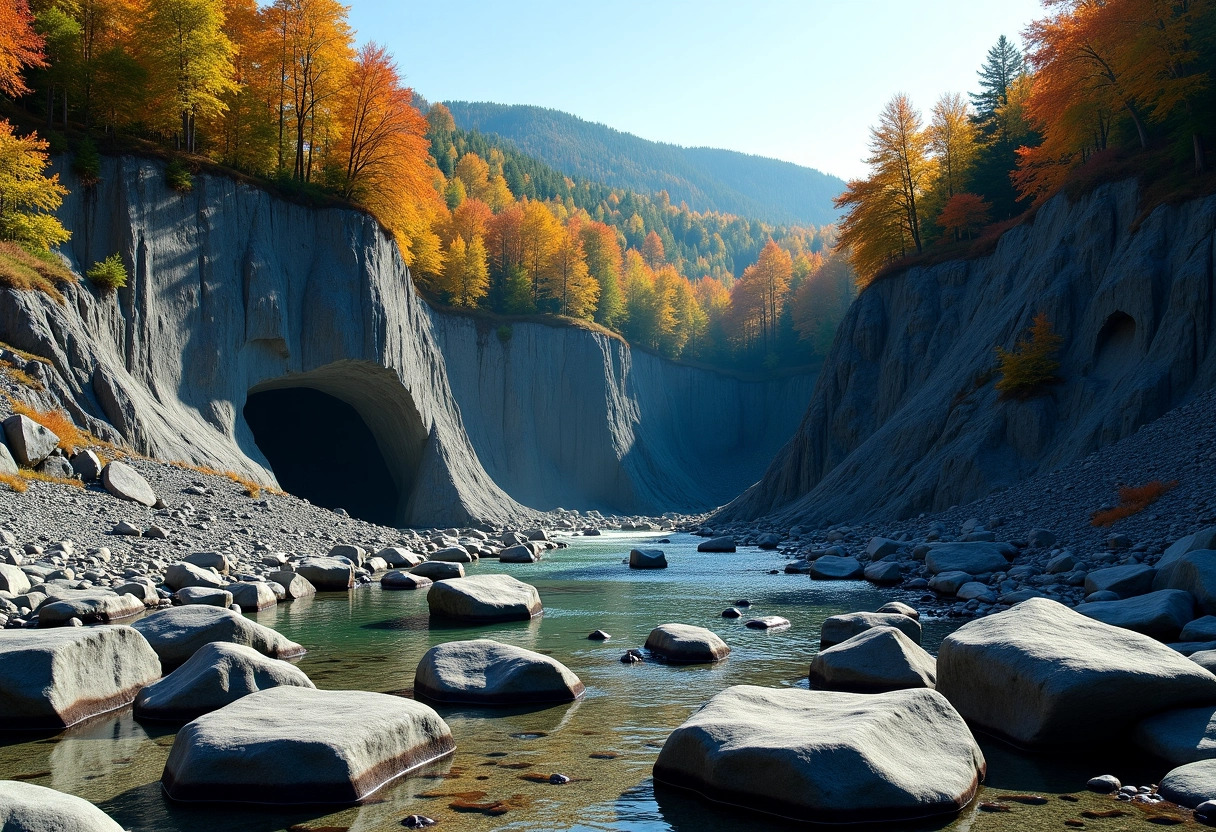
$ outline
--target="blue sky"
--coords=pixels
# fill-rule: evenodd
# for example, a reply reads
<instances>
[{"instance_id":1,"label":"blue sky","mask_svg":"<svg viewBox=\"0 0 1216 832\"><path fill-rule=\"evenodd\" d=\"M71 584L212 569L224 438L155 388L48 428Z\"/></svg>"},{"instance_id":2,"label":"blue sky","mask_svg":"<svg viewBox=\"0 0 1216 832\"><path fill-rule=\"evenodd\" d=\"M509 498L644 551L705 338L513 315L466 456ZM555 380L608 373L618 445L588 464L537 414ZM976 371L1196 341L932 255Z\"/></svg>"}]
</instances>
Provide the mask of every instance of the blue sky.
<instances>
[{"instance_id":1,"label":"blue sky","mask_svg":"<svg viewBox=\"0 0 1216 832\"><path fill-rule=\"evenodd\" d=\"M942 91L971 91L983 56L1001 33L1015 37L1029 21L1042 14L1038 0L785 0L663 0L596 3L546 0L444 2L440 0L347 0L360 40L373 39L390 47L408 83L430 100L478 100L554 107L653 140L728 148L787 160L846 177L862 174L869 125L892 92L905 91L926 113Z\"/></svg>"}]
</instances>

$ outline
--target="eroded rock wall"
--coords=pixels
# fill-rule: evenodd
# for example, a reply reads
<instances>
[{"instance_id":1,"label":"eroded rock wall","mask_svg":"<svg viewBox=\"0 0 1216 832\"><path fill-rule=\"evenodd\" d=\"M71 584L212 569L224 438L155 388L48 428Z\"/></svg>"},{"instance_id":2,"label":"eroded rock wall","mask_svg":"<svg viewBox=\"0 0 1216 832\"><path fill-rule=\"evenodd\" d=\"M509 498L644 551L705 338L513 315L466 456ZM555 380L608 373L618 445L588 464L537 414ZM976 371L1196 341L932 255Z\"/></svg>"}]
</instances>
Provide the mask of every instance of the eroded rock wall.
<instances>
[{"instance_id":1,"label":"eroded rock wall","mask_svg":"<svg viewBox=\"0 0 1216 832\"><path fill-rule=\"evenodd\" d=\"M779 523L825 523L902 517L972 501L1040 471L1051 470L1121 438L1193 396L1216 385L1216 318L1213 277L1216 236L1216 197L1160 207L1144 218L1134 182L1102 187L1077 202L1059 196L1044 206L1031 223L1005 233L992 256L909 270L878 282L862 293L845 318L801 424L758 483L719 513L722 520L768 517ZM1001 400L994 386L995 345L1010 346L1042 310L1064 339L1059 382L1047 395L1025 401Z\"/></svg>"}]
</instances>

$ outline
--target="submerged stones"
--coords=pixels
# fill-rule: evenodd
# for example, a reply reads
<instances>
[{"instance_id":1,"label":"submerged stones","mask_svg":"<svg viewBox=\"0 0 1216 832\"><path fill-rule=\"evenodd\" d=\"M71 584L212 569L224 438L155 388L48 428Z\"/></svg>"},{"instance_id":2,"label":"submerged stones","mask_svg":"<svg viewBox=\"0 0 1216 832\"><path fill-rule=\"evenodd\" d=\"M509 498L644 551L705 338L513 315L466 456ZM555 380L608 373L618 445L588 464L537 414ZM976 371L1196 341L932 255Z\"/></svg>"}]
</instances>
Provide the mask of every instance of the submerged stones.
<instances>
[{"instance_id":1,"label":"submerged stones","mask_svg":"<svg viewBox=\"0 0 1216 832\"><path fill-rule=\"evenodd\" d=\"M716 553L732 553L736 551L736 542L733 537L723 536L706 540L699 544L697 548L697 552Z\"/></svg>"},{"instance_id":2,"label":"submerged stones","mask_svg":"<svg viewBox=\"0 0 1216 832\"><path fill-rule=\"evenodd\" d=\"M269 657L283 659L302 655L306 649L273 630L229 610L211 606L194 605L170 608L153 613L134 623L132 627L143 635L164 664L173 667L183 664L200 648L211 642L227 642L248 646Z\"/></svg>"},{"instance_id":3,"label":"submerged stones","mask_svg":"<svg viewBox=\"0 0 1216 832\"><path fill-rule=\"evenodd\" d=\"M877 626L864 631L840 643L819 652L812 662L809 673L810 683L815 687L832 690L870 693L912 688L933 688L936 683L936 662L932 656L898 629L890 626Z\"/></svg>"},{"instance_id":4,"label":"submerged stones","mask_svg":"<svg viewBox=\"0 0 1216 832\"><path fill-rule=\"evenodd\" d=\"M434 582L429 578L403 570L392 570L383 574L380 579L381 589L390 590L411 590L429 588Z\"/></svg>"},{"instance_id":5,"label":"submerged stones","mask_svg":"<svg viewBox=\"0 0 1216 832\"><path fill-rule=\"evenodd\" d=\"M1035 598L1002 613L971 621L943 640L939 653L937 687L970 722L1024 747L1047 747L1104 738L1155 711L1188 705L1216 703L1216 676L1150 637L1093 620L1054 601ZM1101 707L1094 705L1099 694Z\"/></svg>"},{"instance_id":6,"label":"submerged stones","mask_svg":"<svg viewBox=\"0 0 1216 832\"><path fill-rule=\"evenodd\" d=\"M668 565L664 551L656 549L631 549L629 556L629 568L634 569L665 569Z\"/></svg>"},{"instance_id":7,"label":"submerged stones","mask_svg":"<svg viewBox=\"0 0 1216 832\"><path fill-rule=\"evenodd\" d=\"M585 687L576 675L555 659L533 651L487 639L446 642L428 650L417 667L414 684L415 692L435 701L458 703L497 705L567 702L581 698Z\"/></svg>"},{"instance_id":8,"label":"submerged stones","mask_svg":"<svg viewBox=\"0 0 1216 832\"><path fill-rule=\"evenodd\" d=\"M250 647L224 642L215 642L203 646L184 664L165 677L143 688L135 698L134 713L139 718L184 722L220 708L256 691L284 685L312 688L313 684L302 670L284 661L269 658Z\"/></svg>"},{"instance_id":9,"label":"submerged stones","mask_svg":"<svg viewBox=\"0 0 1216 832\"><path fill-rule=\"evenodd\" d=\"M656 658L671 664L690 664L713 663L728 657L731 648L711 631L700 627L675 623L669 623L653 629L646 640L645 647Z\"/></svg>"},{"instance_id":10,"label":"submerged stones","mask_svg":"<svg viewBox=\"0 0 1216 832\"><path fill-rule=\"evenodd\" d=\"M789 620L779 616L765 616L748 620L744 626L750 629L761 630L777 630L786 629L791 626Z\"/></svg>"},{"instance_id":11,"label":"submerged stones","mask_svg":"<svg viewBox=\"0 0 1216 832\"><path fill-rule=\"evenodd\" d=\"M528 620L542 612L543 608L538 592L535 588L508 575L480 575L456 580L439 580L428 591L427 599L430 612L433 616L474 623L487 623L516 620Z\"/></svg>"},{"instance_id":12,"label":"submerged stones","mask_svg":"<svg viewBox=\"0 0 1216 832\"><path fill-rule=\"evenodd\" d=\"M301 687L281 686L253 693L187 724L177 734L161 780L168 795L173 800L278 804L346 804L359 802L399 776L453 752L456 746L448 726L433 709L419 702L386 694L357 691L324 691Z\"/></svg>"},{"instance_id":13,"label":"submerged stones","mask_svg":"<svg viewBox=\"0 0 1216 832\"><path fill-rule=\"evenodd\" d=\"M61 729L130 703L141 687L160 678L161 666L156 654L137 630L123 626L69 627L46 630L0 630L0 730L29 730Z\"/></svg>"},{"instance_id":14,"label":"submerged stones","mask_svg":"<svg viewBox=\"0 0 1216 832\"><path fill-rule=\"evenodd\" d=\"M123 827L87 800L35 784L9 780L0 780L0 828L8 832L123 832Z\"/></svg>"},{"instance_id":15,"label":"submerged stones","mask_svg":"<svg viewBox=\"0 0 1216 832\"><path fill-rule=\"evenodd\" d=\"M712 800L801 821L828 823L899 821L956 813L971 801L986 770L985 759L964 721L945 698L932 690L918 689L868 695L739 685L719 693L669 736L654 766L654 778L660 783L691 789Z\"/></svg>"}]
</instances>

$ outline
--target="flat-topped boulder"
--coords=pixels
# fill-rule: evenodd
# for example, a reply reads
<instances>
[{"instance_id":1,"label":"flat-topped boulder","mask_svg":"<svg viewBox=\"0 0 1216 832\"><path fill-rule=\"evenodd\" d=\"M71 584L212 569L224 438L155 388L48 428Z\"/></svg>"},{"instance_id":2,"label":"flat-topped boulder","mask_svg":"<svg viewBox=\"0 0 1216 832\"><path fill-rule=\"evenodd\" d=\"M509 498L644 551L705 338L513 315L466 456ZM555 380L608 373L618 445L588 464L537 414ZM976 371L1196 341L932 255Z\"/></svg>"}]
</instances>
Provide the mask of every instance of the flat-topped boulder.
<instances>
[{"instance_id":1,"label":"flat-topped boulder","mask_svg":"<svg viewBox=\"0 0 1216 832\"><path fill-rule=\"evenodd\" d=\"M224 553L218 552L196 552L182 558L182 562L189 563L204 569L214 570L222 575L228 575L232 567L232 563Z\"/></svg>"},{"instance_id":2,"label":"flat-topped boulder","mask_svg":"<svg viewBox=\"0 0 1216 832\"><path fill-rule=\"evenodd\" d=\"M164 584L174 591L188 587L203 587L217 589L226 587L228 580L211 569L205 568L183 561L169 566L166 570Z\"/></svg>"},{"instance_id":3,"label":"flat-topped boulder","mask_svg":"<svg viewBox=\"0 0 1216 832\"><path fill-rule=\"evenodd\" d=\"M402 547L387 547L375 552L376 556L384 560L390 568L405 569L411 568L424 562L427 558Z\"/></svg>"},{"instance_id":4,"label":"flat-topped boulder","mask_svg":"<svg viewBox=\"0 0 1216 832\"><path fill-rule=\"evenodd\" d=\"M668 623L653 629L646 640L645 647L657 658L670 664L689 664L712 663L725 659L730 654L730 647L711 631L701 627L676 623Z\"/></svg>"},{"instance_id":5,"label":"flat-topped boulder","mask_svg":"<svg viewBox=\"0 0 1216 832\"><path fill-rule=\"evenodd\" d=\"M146 608L144 601L131 594L118 594L106 591L89 591L71 598L58 600L43 605L38 609L39 627L56 627L65 625L73 618L79 619L83 624L109 623L131 618L144 612Z\"/></svg>"},{"instance_id":6,"label":"flat-topped boulder","mask_svg":"<svg viewBox=\"0 0 1216 832\"><path fill-rule=\"evenodd\" d=\"M102 469L100 478L105 489L115 497L149 507L153 506L157 500L155 493L146 480L131 465L118 461L111 461Z\"/></svg>"},{"instance_id":7,"label":"flat-topped boulder","mask_svg":"<svg viewBox=\"0 0 1216 832\"><path fill-rule=\"evenodd\" d=\"M1084 585L1087 594L1103 591L1114 592L1122 598L1127 598L1150 592L1153 588L1156 571L1153 567L1143 564L1129 564L1094 570L1087 573Z\"/></svg>"},{"instance_id":8,"label":"flat-topped boulder","mask_svg":"<svg viewBox=\"0 0 1216 832\"><path fill-rule=\"evenodd\" d=\"M433 583L432 579L403 570L392 570L383 574L380 579L381 589L390 590L412 590L430 588Z\"/></svg>"},{"instance_id":9,"label":"flat-topped boulder","mask_svg":"<svg viewBox=\"0 0 1216 832\"><path fill-rule=\"evenodd\" d=\"M474 562L474 558L465 548L458 546L453 546L440 549L430 554L429 559L436 562L458 563L465 564Z\"/></svg>"},{"instance_id":10,"label":"flat-topped boulder","mask_svg":"<svg viewBox=\"0 0 1216 832\"><path fill-rule=\"evenodd\" d=\"M0 631L0 730L58 730L131 703L141 687L161 677L161 665L156 654L139 632L130 627L109 625L88 628L22 629Z\"/></svg>"},{"instance_id":11,"label":"flat-topped boulder","mask_svg":"<svg viewBox=\"0 0 1216 832\"><path fill-rule=\"evenodd\" d=\"M50 456L59 444L59 437L50 430L27 416L20 414L14 414L4 419L2 424L5 443L15 461L21 465L33 468Z\"/></svg>"},{"instance_id":12,"label":"flat-topped boulder","mask_svg":"<svg viewBox=\"0 0 1216 832\"><path fill-rule=\"evenodd\" d=\"M1216 613L1216 550L1210 549L1185 551L1169 561L1163 558L1153 578L1153 589L1175 589L1187 591L1195 597L1198 609L1207 616Z\"/></svg>"},{"instance_id":13,"label":"flat-topped boulder","mask_svg":"<svg viewBox=\"0 0 1216 832\"><path fill-rule=\"evenodd\" d=\"M1194 617L1194 599L1189 592L1173 589L1165 589L1121 600L1085 603L1079 605L1075 608L1077 612L1108 624L1142 633L1163 641L1172 641L1178 639L1181 631Z\"/></svg>"},{"instance_id":14,"label":"flat-topped boulder","mask_svg":"<svg viewBox=\"0 0 1216 832\"><path fill-rule=\"evenodd\" d=\"M232 594L232 602L240 607L243 612L257 612L274 607L277 603L276 595L268 583L260 581L248 581L230 584L226 589Z\"/></svg>"},{"instance_id":15,"label":"flat-topped boulder","mask_svg":"<svg viewBox=\"0 0 1216 832\"><path fill-rule=\"evenodd\" d=\"M90 802L79 797L30 783L0 779L0 828L6 832L123 832L123 827Z\"/></svg>"},{"instance_id":16,"label":"flat-topped boulder","mask_svg":"<svg viewBox=\"0 0 1216 832\"><path fill-rule=\"evenodd\" d=\"M1201 804L1216 797L1216 760L1208 759L1183 765L1171 770L1161 780L1158 786L1158 793L1167 800L1186 808L1193 809Z\"/></svg>"},{"instance_id":17,"label":"flat-topped boulder","mask_svg":"<svg viewBox=\"0 0 1216 832\"><path fill-rule=\"evenodd\" d=\"M233 594L226 589L210 587L185 587L174 593L175 599L182 605L200 605L227 608L233 604Z\"/></svg>"},{"instance_id":18,"label":"flat-topped boulder","mask_svg":"<svg viewBox=\"0 0 1216 832\"><path fill-rule=\"evenodd\" d=\"M428 650L417 667L414 684L414 691L432 700L451 703L502 705L565 702L574 701L584 694L584 686L578 677L560 662L537 652L487 639L446 642Z\"/></svg>"},{"instance_id":19,"label":"flat-topped boulder","mask_svg":"<svg viewBox=\"0 0 1216 832\"><path fill-rule=\"evenodd\" d=\"M268 657L250 647L226 642L213 642L202 647L182 665L163 678L143 688L135 698L134 711L137 718L184 722L226 706L240 698L258 691L283 685L310 688L315 687L304 672L290 663Z\"/></svg>"},{"instance_id":20,"label":"flat-topped boulder","mask_svg":"<svg viewBox=\"0 0 1216 832\"><path fill-rule=\"evenodd\" d=\"M918 619L899 612L855 612L831 616L825 620L821 626L821 635L820 648L824 649L843 642L874 627L894 627L902 632L918 646L921 642L922 628Z\"/></svg>"},{"instance_id":21,"label":"flat-topped boulder","mask_svg":"<svg viewBox=\"0 0 1216 832\"><path fill-rule=\"evenodd\" d=\"M1191 705L1216 704L1216 676L1150 637L1091 619L1051 600L1035 598L1024 602L1009 610L969 622L943 640L938 657L937 687L971 723L1024 747L1037 748L1110 740L1152 712Z\"/></svg>"},{"instance_id":22,"label":"flat-topped boulder","mask_svg":"<svg viewBox=\"0 0 1216 832\"><path fill-rule=\"evenodd\" d=\"M933 688L936 683L936 662L931 655L898 629L888 626L878 626L866 630L840 643L819 652L810 665L809 679L812 686L823 689L867 693L913 688Z\"/></svg>"},{"instance_id":23,"label":"flat-topped boulder","mask_svg":"<svg viewBox=\"0 0 1216 832\"><path fill-rule=\"evenodd\" d=\"M144 636L166 666L176 667L184 663L201 647L212 642L226 642L248 646L269 657L283 659L304 655L305 649L270 628L248 619L230 610L209 606L195 605L169 608L150 614L131 625Z\"/></svg>"},{"instance_id":24,"label":"flat-topped boulder","mask_svg":"<svg viewBox=\"0 0 1216 832\"><path fill-rule=\"evenodd\" d=\"M931 574L942 572L962 572L975 575L1004 571L1009 568L1009 561L1016 553L1016 549L1006 542L962 542L934 544L930 546L925 558L925 565Z\"/></svg>"},{"instance_id":25,"label":"flat-topped boulder","mask_svg":"<svg viewBox=\"0 0 1216 832\"><path fill-rule=\"evenodd\" d=\"M799 821L825 823L900 822L957 813L972 800L987 770L984 757L963 719L939 693L924 689L865 694L768 688L740 685L719 693L668 737L654 765L655 781L692 790L711 800Z\"/></svg>"},{"instance_id":26,"label":"flat-topped boulder","mask_svg":"<svg viewBox=\"0 0 1216 832\"><path fill-rule=\"evenodd\" d=\"M295 571L311 583L317 591L347 591L354 583L354 567L349 561L333 557L303 558L296 566Z\"/></svg>"},{"instance_id":27,"label":"flat-topped boulder","mask_svg":"<svg viewBox=\"0 0 1216 832\"><path fill-rule=\"evenodd\" d=\"M824 580L858 580L864 576L864 571L860 561L852 557L844 557L833 555L824 555L813 561L808 568L808 573L813 579Z\"/></svg>"},{"instance_id":28,"label":"flat-topped boulder","mask_svg":"<svg viewBox=\"0 0 1216 832\"><path fill-rule=\"evenodd\" d=\"M657 549L635 549L630 550L629 557L629 568L634 569L664 569L668 567L664 551Z\"/></svg>"},{"instance_id":29,"label":"flat-topped boulder","mask_svg":"<svg viewBox=\"0 0 1216 832\"><path fill-rule=\"evenodd\" d=\"M189 723L177 733L161 779L166 793L173 800L193 802L280 804L348 804L360 802L391 781L454 751L455 743L447 725L434 710L420 702L386 694L357 691L326 691L294 686L281 686L255 692Z\"/></svg>"},{"instance_id":30,"label":"flat-topped boulder","mask_svg":"<svg viewBox=\"0 0 1216 832\"><path fill-rule=\"evenodd\" d=\"M507 575L480 575L456 579L439 580L428 590L427 601L432 616L474 623L486 623L516 620L527 620L542 613L543 607L536 588Z\"/></svg>"},{"instance_id":31,"label":"flat-topped boulder","mask_svg":"<svg viewBox=\"0 0 1216 832\"><path fill-rule=\"evenodd\" d=\"M709 539L700 543L697 548L697 552L718 553L732 553L736 551L736 540L732 537L724 536Z\"/></svg>"},{"instance_id":32,"label":"flat-topped boulder","mask_svg":"<svg viewBox=\"0 0 1216 832\"><path fill-rule=\"evenodd\" d=\"M464 578L465 572L463 565L458 563L450 563L434 561L428 561L409 569L410 573L435 581Z\"/></svg>"}]
</instances>

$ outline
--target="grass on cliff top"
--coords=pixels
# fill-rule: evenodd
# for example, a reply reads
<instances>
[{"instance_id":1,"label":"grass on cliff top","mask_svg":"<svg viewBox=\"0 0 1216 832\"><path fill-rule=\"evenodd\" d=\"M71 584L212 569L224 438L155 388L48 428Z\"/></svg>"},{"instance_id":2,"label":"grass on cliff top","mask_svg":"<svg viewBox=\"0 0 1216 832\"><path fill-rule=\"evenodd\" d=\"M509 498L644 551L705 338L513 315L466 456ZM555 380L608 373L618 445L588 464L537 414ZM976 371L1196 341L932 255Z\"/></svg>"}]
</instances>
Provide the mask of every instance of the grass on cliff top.
<instances>
[{"instance_id":1,"label":"grass on cliff top","mask_svg":"<svg viewBox=\"0 0 1216 832\"><path fill-rule=\"evenodd\" d=\"M77 282L75 276L58 262L54 255L48 254L44 256L31 253L15 243L0 241L0 286L23 291L35 290L44 292L60 303L64 303L65 299L58 286Z\"/></svg>"}]
</instances>

